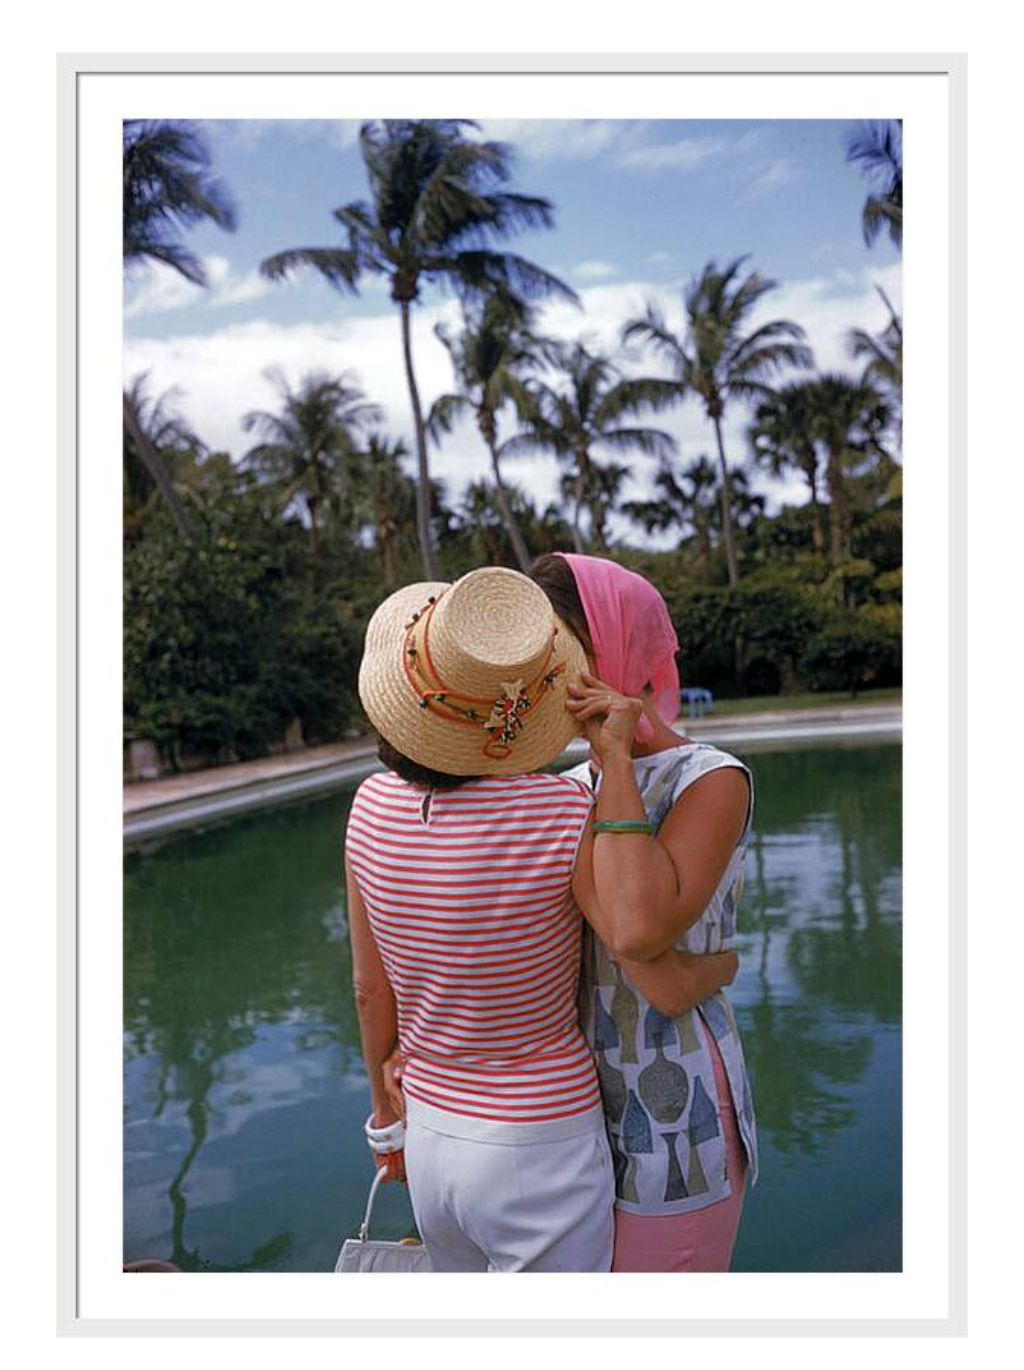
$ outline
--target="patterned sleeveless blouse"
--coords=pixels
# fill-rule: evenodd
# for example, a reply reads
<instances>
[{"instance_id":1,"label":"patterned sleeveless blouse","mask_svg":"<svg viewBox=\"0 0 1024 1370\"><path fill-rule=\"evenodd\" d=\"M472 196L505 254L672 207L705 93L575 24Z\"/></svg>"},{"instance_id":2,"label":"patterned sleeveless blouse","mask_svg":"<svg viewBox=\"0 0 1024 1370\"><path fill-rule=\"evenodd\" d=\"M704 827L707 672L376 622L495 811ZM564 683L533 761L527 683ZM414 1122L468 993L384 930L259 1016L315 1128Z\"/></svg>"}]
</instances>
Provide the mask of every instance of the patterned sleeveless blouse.
<instances>
[{"instance_id":1,"label":"patterned sleeveless blouse","mask_svg":"<svg viewBox=\"0 0 1024 1370\"><path fill-rule=\"evenodd\" d=\"M698 1210L728 1197L732 1191L717 1103L717 1091L708 1041L712 1036L722 1057L753 1184L757 1177L757 1140L752 1096L739 1034L731 1005L722 991L672 1021L646 1002L588 927L585 934L579 1020L596 1059L616 1176L617 1208L643 1215L673 1215ZM736 935L736 911L743 880L743 861L753 813L753 781L743 763L708 743L690 742L634 761L638 785L648 816L658 830L682 792L710 771L724 767L743 769L751 786L750 814L740 841L707 908L676 944L679 950L704 953L730 948ZM567 773L584 780L589 768L584 765Z\"/></svg>"}]
</instances>

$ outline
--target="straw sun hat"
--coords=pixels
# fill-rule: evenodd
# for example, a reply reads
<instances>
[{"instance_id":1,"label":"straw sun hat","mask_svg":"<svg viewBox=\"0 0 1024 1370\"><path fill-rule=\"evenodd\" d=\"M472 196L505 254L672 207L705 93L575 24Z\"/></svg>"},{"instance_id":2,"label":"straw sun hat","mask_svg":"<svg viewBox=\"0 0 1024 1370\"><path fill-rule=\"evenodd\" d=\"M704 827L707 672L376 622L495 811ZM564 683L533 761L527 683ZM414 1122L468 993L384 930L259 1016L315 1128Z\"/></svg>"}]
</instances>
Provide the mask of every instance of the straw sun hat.
<instances>
[{"instance_id":1,"label":"straw sun hat","mask_svg":"<svg viewBox=\"0 0 1024 1370\"><path fill-rule=\"evenodd\" d=\"M371 723L393 747L419 765L451 775L514 775L537 769L553 761L577 733L577 724L566 708L566 684L577 681L587 662L582 646L554 612L545 593L524 575L505 568L485 568L471 572L453 584L423 582L399 590L380 605L369 622L359 677L359 695Z\"/></svg>"}]
</instances>

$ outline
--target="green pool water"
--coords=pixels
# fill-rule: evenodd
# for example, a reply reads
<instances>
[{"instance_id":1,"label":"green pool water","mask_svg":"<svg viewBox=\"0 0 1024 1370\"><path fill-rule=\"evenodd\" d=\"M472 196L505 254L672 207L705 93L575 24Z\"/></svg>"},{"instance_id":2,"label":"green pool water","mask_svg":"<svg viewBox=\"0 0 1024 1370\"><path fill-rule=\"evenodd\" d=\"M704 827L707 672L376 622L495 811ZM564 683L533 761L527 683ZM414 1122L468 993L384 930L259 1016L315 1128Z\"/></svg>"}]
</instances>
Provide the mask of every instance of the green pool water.
<instances>
[{"instance_id":1,"label":"green pool water","mask_svg":"<svg viewBox=\"0 0 1024 1370\"><path fill-rule=\"evenodd\" d=\"M373 1168L361 1134L369 1094L359 1052L340 870L342 836L351 795L259 814L125 857L124 1258L165 1257L190 1270L329 1270L343 1236L355 1234ZM732 1268L742 1271L892 1271L901 1266L901 748L879 745L753 755L758 805L740 919L741 971L731 991L750 1066L761 1139L761 1180L748 1197ZM413 1227L407 1194L390 1185L378 1200L374 1235L400 1237Z\"/></svg>"}]
</instances>

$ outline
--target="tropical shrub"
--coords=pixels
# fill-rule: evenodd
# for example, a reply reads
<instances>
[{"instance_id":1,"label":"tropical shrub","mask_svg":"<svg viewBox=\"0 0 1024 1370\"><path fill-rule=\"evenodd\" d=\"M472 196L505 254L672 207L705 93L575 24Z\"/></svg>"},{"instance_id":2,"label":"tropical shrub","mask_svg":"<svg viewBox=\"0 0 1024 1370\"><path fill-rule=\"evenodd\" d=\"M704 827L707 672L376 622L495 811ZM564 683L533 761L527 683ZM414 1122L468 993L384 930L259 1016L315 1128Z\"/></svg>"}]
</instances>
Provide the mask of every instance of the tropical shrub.
<instances>
[{"instance_id":1,"label":"tropical shrub","mask_svg":"<svg viewBox=\"0 0 1024 1370\"><path fill-rule=\"evenodd\" d=\"M811 690L847 690L853 698L862 688L897 683L899 679L899 634L867 609L859 612L838 611L830 615L808 643L798 667Z\"/></svg>"},{"instance_id":2,"label":"tropical shrub","mask_svg":"<svg viewBox=\"0 0 1024 1370\"><path fill-rule=\"evenodd\" d=\"M357 712L354 686L363 630L357 616L325 594L314 598L290 572L295 556L294 539L270 527L261 530L250 518L244 539L216 520L192 543L152 528L141 543L126 550L124 568L124 731L154 741L173 765L190 756L215 761L260 756L278 744L290 722L298 717L307 741L336 737Z\"/></svg>"}]
</instances>

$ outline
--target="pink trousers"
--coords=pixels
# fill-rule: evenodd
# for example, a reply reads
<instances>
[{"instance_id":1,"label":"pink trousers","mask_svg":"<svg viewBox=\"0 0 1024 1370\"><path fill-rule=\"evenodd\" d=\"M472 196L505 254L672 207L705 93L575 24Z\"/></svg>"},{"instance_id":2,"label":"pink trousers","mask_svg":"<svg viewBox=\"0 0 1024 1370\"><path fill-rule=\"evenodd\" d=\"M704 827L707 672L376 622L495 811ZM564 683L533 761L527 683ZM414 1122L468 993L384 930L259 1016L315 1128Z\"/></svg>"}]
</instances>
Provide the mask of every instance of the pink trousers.
<instances>
[{"instance_id":1,"label":"pink trousers","mask_svg":"<svg viewBox=\"0 0 1024 1370\"><path fill-rule=\"evenodd\" d=\"M726 1169L733 1189L730 1196L695 1212L664 1216L637 1215L616 1209L612 1272L728 1272L743 1205L746 1173L746 1155L739 1133L724 1065L716 1044L709 1032L706 1036L710 1049L718 1097L720 1119L726 1146Z\"/></svg>"}]
</instances>

